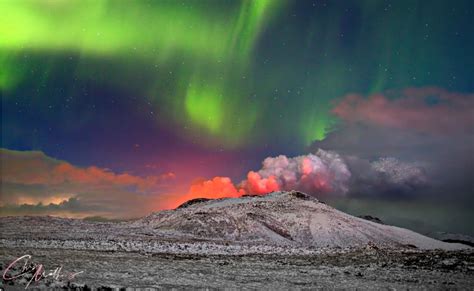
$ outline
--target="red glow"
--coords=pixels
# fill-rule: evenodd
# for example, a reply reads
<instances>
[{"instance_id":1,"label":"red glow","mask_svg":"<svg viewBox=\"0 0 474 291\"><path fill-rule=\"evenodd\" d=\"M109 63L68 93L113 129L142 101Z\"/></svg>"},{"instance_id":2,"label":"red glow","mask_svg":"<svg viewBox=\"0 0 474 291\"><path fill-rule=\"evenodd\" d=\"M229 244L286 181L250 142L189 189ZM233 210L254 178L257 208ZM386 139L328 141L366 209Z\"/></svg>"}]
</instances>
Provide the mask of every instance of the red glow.
<instances>
[{"instance_id":1,"label":"red glow","mask_svg":"<svg viewBox=\"0 0 474 291\"><path fill-rule=\"evenodd\" d=\"M181 197L175 202L173 206L175 207L189 200L197 198L207 198L211 199L224 198L234 198L239 197L245 194L245 191L242 189L237 189L229 177L215 177L211 180L207 180L198 182L192 185L189 190L187 194Z\"/></svg>"},{"instance_id":2,"label":"red glow","mask_svg":"<svg viewBox=\"0 0 474 291\"><path fill-rule=\"evenodd\" d=\"M270 176L267 178L262 178L259 173L251 171L250 171L247 176L247 181L246 185L248 189L248 192L254 194L266 194L271 192L280 190L280 186L278 182L275 178L274 176Z\"/></svg>"},{"instance_id":3,"label":"red glow","mask_svg":"<svg viewBox=\"0 0 474 291\"><path fill-rule=\"evenodd\" d=\"M304 158L302 162L302 173L305 175L309 175L312 171L312 165L311 161L307 158Z\"/></svg>"}]
</instances>

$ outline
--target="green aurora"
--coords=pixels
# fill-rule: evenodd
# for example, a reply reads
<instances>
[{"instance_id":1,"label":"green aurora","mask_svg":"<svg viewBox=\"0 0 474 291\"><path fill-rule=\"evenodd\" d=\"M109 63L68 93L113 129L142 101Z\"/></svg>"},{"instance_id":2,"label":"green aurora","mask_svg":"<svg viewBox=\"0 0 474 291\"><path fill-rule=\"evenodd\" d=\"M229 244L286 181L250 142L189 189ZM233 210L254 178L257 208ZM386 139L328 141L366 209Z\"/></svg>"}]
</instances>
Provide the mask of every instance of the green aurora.
<instances>
[{"instance_id":1,"label":"green aurora","mask_svg":"<svg viewBox=\"0 0 474 291\"><path fill-rule=\"evenodd\" d=\"M138 102L154 104L157 124L177 129L185 139L209 147L240 148L262 143L278 142L303 147L315 140L322 140L336 121L330 113L333 100L352 92L367 94L410 86L439 85L467 87L469 80L455 77L466 68L460 68L457 60L463 52L460 46L439 46L440 43L456 43L456 29L448 19L439 17L446 9L446 4L436 0L428 12L418 1L407 10L405 5L391 7L380 1L349 1L350 17L338 3L316 6L309 2L269 0L219 1L179 1L35 0L7 0L0 2L0 87L2 99L16 99L28 87L43 88L27 94L38 104L39 112L45 103L61 103L66 96L53 92L57 80L72 80L79 83L96 83L138 98ZM308 15L294 15L292 11L297 5L307 5ZM65 91L74 93L72 81L64 83ZM87 122L87 114L82 114L83 122Z\"/></svg>"}]
</instances>

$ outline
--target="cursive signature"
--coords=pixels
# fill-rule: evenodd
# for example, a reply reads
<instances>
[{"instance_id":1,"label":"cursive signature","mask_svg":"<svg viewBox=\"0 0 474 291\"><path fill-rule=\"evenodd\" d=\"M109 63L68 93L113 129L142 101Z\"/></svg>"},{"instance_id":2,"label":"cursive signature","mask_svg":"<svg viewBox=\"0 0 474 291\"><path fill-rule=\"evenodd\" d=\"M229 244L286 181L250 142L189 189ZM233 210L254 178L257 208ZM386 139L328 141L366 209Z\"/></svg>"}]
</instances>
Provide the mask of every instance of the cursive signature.
<instances>
[{"instance_id":1,"label":"cursive signature","mask_svg":"<svg viewBox=\"0 0 474 291\"><path fill-rule=\"evenodd\" d=\"M77 272L66 272L62 270L62 265L54 269L47 272L42 264L35 264L30 261L32 257L31 255L24 255L18 258L17 258L11 262L3 272L3 281L12 281L24 277L28 277L32 274L31 279L27 283L25 289L29 287L32 282L38 282L42 280L47 278L51 278L57 280L65 278L71 280L75 278L78 274L84 273L83 271ZM16 264L21 264L21 261L24 261L23 265L19 271L14 273L14 267L19 266Z\"/></svg>"}]
</instances>

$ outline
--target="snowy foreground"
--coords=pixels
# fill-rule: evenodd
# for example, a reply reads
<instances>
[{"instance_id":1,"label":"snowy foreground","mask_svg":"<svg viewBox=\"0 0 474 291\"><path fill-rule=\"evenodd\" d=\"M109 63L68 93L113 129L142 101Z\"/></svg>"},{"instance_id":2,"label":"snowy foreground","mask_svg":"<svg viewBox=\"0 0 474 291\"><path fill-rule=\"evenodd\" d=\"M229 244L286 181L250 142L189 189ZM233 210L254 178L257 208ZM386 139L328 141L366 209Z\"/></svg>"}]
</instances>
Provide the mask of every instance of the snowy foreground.
<instances>
[{"instance_id":1,"label":"snowy foreground","mask_svg":"<svg viewBox=\"0 0 474 291\"><path fill-rule=\"evenodd\" d=\"M263 197L248 197L207 201L193 201L175 210L161 211L136 221L116 223L45 217L0 217L0 266L3 272L14 259L27 254L32 256L30 263L43 265L47 271L63 266L63 272L82 272L69 281L71 286L114 287L165 287L211 288L232 287L255 288L346 288L375 289L387 287L403 288L472 288L474 284L474 258L472 249L464 245L441 242L402 228L379 224L343 213L301 192L276 192ZM65 286L69 280L64 276L59 278L48 277L28 287ZM24 288L33 274L29 274L14 280L3 281L1 286ZM10 268L10 274L16 274L23 264Z\"/></svg>"}]
</instances>

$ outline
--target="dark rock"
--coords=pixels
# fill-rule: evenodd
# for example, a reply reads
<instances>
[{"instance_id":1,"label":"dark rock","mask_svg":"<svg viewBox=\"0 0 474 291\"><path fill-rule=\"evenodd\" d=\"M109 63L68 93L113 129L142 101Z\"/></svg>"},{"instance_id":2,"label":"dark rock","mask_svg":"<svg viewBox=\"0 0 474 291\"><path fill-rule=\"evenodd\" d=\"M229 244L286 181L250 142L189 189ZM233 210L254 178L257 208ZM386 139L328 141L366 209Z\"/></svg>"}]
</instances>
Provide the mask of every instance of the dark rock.
<instances>
[{"instance_id":1,"label":"dark rock","mask_svg":"<svg viewBox=\"0 0 474 291\"><path fill-rule=\"evenodd\" d=\"M206 202L211 200L213 199L203 198L194 198L196 199L192 199L185 202L176 208L177 209L187 208L188 207L195 204Z\"/></svg>"},{"instance_id":2,"label":"dark rock","mask_svg":"<svg viewBox=\"0 0 474 291\"><path fill-rule=\"evenodd\" d=\"M385 224L382 220L377 217L369 215L361 215L357 217L373 222L380 224Z\"/></svg>"},{"instance_id":3,"label":"dark rock","mask_svg":"<svg viewBox=\"0 0 474 291\"><path fill-rule=\"evenodd\" d=\"M248 197L250 198L255 197L262 197L262 195L250 194L246 194L241 197L243 197L247 198Z\"/></svg>"},{"instance_id":4,"label":"dark rock","mask_svg":"<svg viewBox=\"0 0 474 291\"><path fill-rule=\"evenodd\" d=\"M296 191L291 191L288 193L291 197L292 196L296 198L304 200L309 200L313 198L309 195L302 192Z\"/></svg>"}]
</instances>

